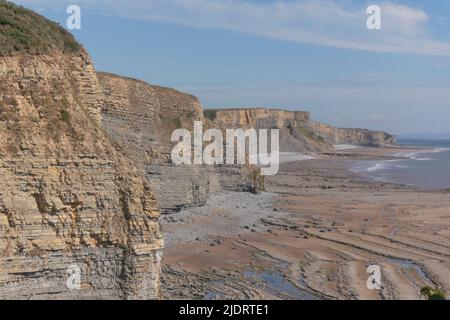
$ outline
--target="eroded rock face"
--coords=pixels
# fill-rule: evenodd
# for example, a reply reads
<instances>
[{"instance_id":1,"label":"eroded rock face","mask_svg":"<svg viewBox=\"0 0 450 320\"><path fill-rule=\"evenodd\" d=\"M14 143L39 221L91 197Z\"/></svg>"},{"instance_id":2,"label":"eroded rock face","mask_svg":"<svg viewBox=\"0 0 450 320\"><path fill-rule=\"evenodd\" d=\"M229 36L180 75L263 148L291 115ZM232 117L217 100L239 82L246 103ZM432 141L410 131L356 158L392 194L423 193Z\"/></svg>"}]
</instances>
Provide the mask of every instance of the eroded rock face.
<instances>
[{"instance_id":1,"label":"eroded rock face","mask_svg":"<svg viewBox=\"0 0 450 320\"><path fill-rule=\"evenodd\" d=\"M174 145L171 141L172 132L179 128L193 129L194 121L203 121L206 129L215 125L203 118L203 111L199 101L196 97L167 88L153 86L141 81L99 72L98 77L103 87L106 100L105 106L102 110L102 125L112 140L122 147L128 156L144 174L156 191L158 203L163 213L169 213L185 207L197 206L205 204L209 194L223 190L248 190L250 185L248 174L244 168L236 166L225 166L221 167L193 165L179 166L173 166L170 155Z\"/></svg>"},{"instance_id":2,"label":"eroded rock face","mask_svg":"<svg viewBox=\"0 0 450 320\"><path fill-rule=\"evenodd\" d=\"M72 54L31 55L23 54L0 58L0 175L3 179L0 183L0 298L27 299L39 298L60 299L68 298L129 299L158 299L160 269L163 241L158 221L159 212L153 191L134 166L108 138L101 128L100 110L105 100L89 56L83 50ZM81 289L70 290L67 285L68 270L72 265L80 269Z\"/></svg>"},{"instance_id":3,"label":"eroded rock face","mask_svg":"<svg viewBox=\"0 0 450 320\"><path fill-rule=\"evenodd\" d=\"M216 124L225 128L243 128L247 129L251 128L260 129L280 129L280 152L323 152L332 150L332 146L321 137L317 135L308 128L308 124L310 121L310 114L307 112L295 112L273 109L268 109L257 108L253 109L237 109L215 110L209 110L205 111L205 115Z\"/></svg>"},{"instance_id":4,"label":"eroded rock face","mask_svg":"<svg viewBox=\"0 0 450 320\"><path fill-rule=\"evenodd\" d=\"M384 132L380 131L374 131L363 129L352 129L338 128L320 123L312 120L309 112L297 111L297 112L272 109L254 108L256 109L232 109L206 110L205 115L216 124L225 128L245 128L268 129L280 129L280 151L285 152L327 152L333 150L332 145L337 144L349 144L367 146L377 146L389 144L395 144L395 137Z\"/></svg>"},{"instance_id":5,"label":"eroded rock face","mask_svg":"<svg viewBox=\"0 0 450 320\"><path fill-rule=\"evenodd\" d=\"M321 136L329 142L333 144L348 144L364 146L372 146L374 147L386 145L396 144L396 137L383 131L376 131L364 129L338 128L313 121L309 121L308 125L315 133Z\"/></svg>"}]
</instances>

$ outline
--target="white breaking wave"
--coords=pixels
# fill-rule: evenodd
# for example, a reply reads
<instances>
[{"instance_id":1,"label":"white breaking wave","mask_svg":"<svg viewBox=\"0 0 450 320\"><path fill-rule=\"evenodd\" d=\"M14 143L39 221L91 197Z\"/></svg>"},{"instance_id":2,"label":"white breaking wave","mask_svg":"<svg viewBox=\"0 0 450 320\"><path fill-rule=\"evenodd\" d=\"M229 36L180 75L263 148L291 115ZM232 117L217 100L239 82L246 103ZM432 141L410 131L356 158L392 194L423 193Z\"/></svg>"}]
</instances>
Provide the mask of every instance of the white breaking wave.
<instances>
[{"instance_id":1,"label":"white breaking wave","mask_svg":"<svg viewBox=\"0 0 450 320\"><path fill-rule=\"evenodd\" d=\"M424 158L418 157L410 157L410 159L418 161L429 161L434 160L433 158L425 157Z\"/></svg>"},{"instance_id":2,"label":"white breaking wave","mask_svg":"<svg viewBox=\"0 0 450 320\"><path fill-rule=\"evenodd\" d=\"M370 172L375 172L379 171L384 170L395 168L403 169L404 168L408 168L409 166L402 164L398 164L396 163L402 160L386 160L388 161L384 161L376 163L376 164L365 169L365 171Z\"/></svg>"},{"instance_id":3,"label":"white breaking wave","mask_svg":"<svg viewBox=\"0 0 450 320\"><path fill-rule=\"evenodd\" d=\"M444 150L439 150L438 152L438 149L445 149L443 148L438 148L434 149L430 149L417 151L410 153L398 153L394 154L394 156L407 158L412 160L421 161L430 161L434 160L433 158L420 156L421 155L429 154L432 153L441 152Z\"/></svg>"},{"instance_id":4,"label":"white breaking wave","mask_svg":"<svg viewBox=\"0 0 450 320\"><path fill-rule=\"evenodd\" d=\"M373 166L366 169L366 171L371 172L379 171L385 169L386 167L386 163L378 163Z\"/></svg>"},{"instance_id":5,"label":"white breaking wave","mask_svg":"<svg viewBox=\"0 0 450 320\"><path fill-rule=\"evenodd\" d=\"M410 158L408 159L419 161L430 161L435 160L435 159L428 157L420 157L419 155L427 154L431 154L444 152L450 150L450 148L446 148L440 147L441 148L436 148L423 150L417 151L410 153L398 153L394 154L394 156L401 157Z\"/></svg>"},{"instance_id":6,"label":"white breaking wave","mask_svg":"<svg viewBox=\"0 0 450 320\"><path fill-rule=\"evenodd\" d=\"M450 148L435 148L432 152L434 153L438 153L448 151L450 150Z\"/></svg>"}]
</instances>

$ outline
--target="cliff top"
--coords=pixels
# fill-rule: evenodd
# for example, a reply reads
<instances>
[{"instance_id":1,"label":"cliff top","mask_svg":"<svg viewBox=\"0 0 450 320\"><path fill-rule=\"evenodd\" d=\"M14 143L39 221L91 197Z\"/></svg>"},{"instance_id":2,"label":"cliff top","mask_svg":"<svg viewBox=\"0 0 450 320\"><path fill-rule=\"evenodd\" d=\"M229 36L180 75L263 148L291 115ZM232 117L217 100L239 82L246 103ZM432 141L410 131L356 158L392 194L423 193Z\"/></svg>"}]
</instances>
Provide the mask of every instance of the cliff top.
<instances>
[{"instance_id":1,"label":"cliff top","mask_svg":"<svg viewBox=\"0 0 450 320\"><path fill-rule=\"evenodd\" d=\"M96 71L96 72L100 79L101 81L101 77L108 77L127 80L136 82L150 87L157 91L160 90L165 90L171 92L175 94L179 94L184 96L192 98L192 99L197 101L199 100L196 96L186 93L185 93L173 88L160 86L151 84L143 80L138 79L130 77L124 76L119 75L107 72L100 71Z\"/></svg>"},{"instance_id":2,"label":"cliff top","mask_svg":"<svg viewBox=\"0 0 450 320\"><path fill-rule=\"evenodd\" d=\"M55 51L70 52L75 52L81 50L82 46L78 43L72 35L58 24L45 18L42 16L30 10L4 0L0 0L0 56L12 55L21 53L38 54L44 54L51 53Z\"/></svg>"},{"instance_id":3,"label":"cliff top","mask_svg":"<svg viewBox=\"0 0 450 320\"><path fill-rule=\"evenodd\" d=\"M309 117L310 113L311 112L303 111L286 110L273 108L255 107L245 107L243 108L218 108L204 109L204 116L209 119L209 120L214 121L216 117L218 112L237 112L244 111L265 112L280 112L284 113L301 114L305 115Z\"/></svg>"},{"instance_id":4,"label":"cliff top","mask_svg":"<svg viewBox=\"0 0 450 320\"><path fill-rule=\"evenodd\" d=\"M208 108L204 110L213 111L218 111L216 112L223 111L271 111L282 112L301 113L309 113L308 111L294 110L289 110L276 108L262 107L239 107L235 108Z\"/></svg>"}]
</instances>

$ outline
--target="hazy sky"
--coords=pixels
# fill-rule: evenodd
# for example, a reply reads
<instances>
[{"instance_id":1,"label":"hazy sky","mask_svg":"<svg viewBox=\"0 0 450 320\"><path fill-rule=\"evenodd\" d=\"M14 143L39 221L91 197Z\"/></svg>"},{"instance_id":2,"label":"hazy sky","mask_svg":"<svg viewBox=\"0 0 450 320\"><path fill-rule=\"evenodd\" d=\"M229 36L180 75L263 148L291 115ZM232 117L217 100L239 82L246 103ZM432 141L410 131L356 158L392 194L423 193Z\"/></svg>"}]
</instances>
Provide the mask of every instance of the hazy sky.
<instances>
[{"instance_id":1,"label":"hazy sky","mask_svg":"<svg viewBox=\"0 0 450 320\"><path fill-rule=\"evenodd\" d=\"M93 56L97 69L142 79L154 84L169 86L197 95L205 107L228 107L259 106L311 111L315 119L339 126L382 129L395 133L424 132L450 132L450 1L444 0L365 1L349 0L83 0L14 0L64 25L68 15L65 10L69 4L79 4L82 11L82 28L73 32ZM378 4L382 10L382 30L369 31L366 26L366 8L371 4Z\"/></svg>"}]
</instances>

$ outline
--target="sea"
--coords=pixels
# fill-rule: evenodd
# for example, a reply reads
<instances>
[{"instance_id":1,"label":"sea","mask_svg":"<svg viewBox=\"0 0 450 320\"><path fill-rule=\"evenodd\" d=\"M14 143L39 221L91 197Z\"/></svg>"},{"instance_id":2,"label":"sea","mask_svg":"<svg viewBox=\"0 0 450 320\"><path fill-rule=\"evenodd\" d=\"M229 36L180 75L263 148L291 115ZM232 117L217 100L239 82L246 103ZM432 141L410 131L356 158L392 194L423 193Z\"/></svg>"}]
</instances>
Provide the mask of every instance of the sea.
<instances>
[{"instance_id":1,"label":"sea","mask_svg":"<svg viewBox=\"0 0 450 320\"><path fill-rule=\"evenodd\" d=\"M350 169L354 172L370 180L407 185L415 187L421 190L427 190L450 189L450 140L432 140L400 139L397 144L407 147L416 147L422 149L414 152L400 152L393 156L402 157L402 159L395 160L386 160L350 161Z\"/></svg>"}]
</instances>

